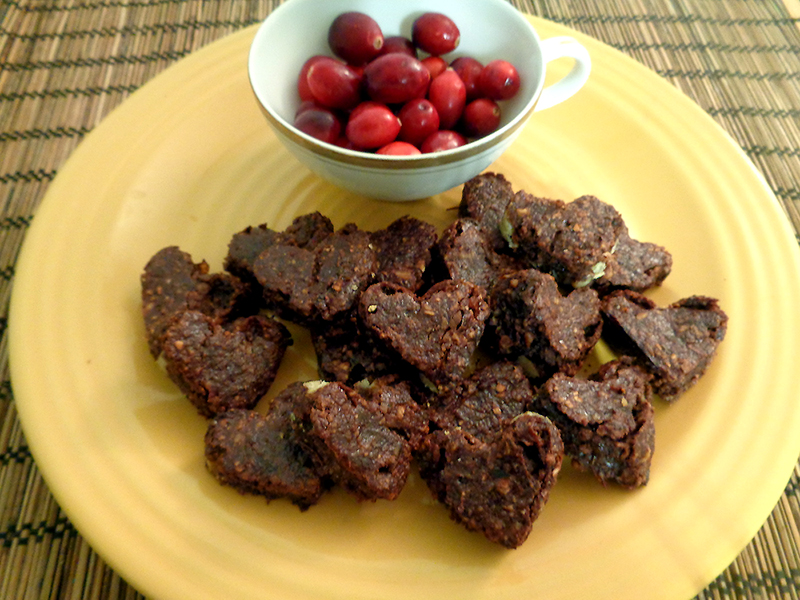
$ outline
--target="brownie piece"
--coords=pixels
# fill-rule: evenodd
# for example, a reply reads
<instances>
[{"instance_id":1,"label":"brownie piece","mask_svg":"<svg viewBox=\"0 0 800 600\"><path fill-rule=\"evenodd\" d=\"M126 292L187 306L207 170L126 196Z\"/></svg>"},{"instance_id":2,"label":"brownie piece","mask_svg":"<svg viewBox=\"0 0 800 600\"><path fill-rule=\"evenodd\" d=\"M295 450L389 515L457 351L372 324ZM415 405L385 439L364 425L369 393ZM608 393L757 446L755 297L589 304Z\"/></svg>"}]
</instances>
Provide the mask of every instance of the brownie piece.
<instances>
[{"instance_id":1,"label":"brownie piece","mask_svg":"<svg viewBox=\"0 0 800 600\"><path fill-rule=\"evenodd\" d=\"M253 314L259 310L259 302L251 287L229 274L209 274L208 264L204 261L194 263L190 254L182 251L177 246L169 246L157 252L148 262L141 277L141 295L147 342L151 353L156 358L161 354L164 334L175 318L186 310L198 310L220 321L229 320L242 315Z\"/></svg>"},{"instance_id":2,"label":"brownie piece","mask_svg":"<svg viewBox=\"0 0 800 600\"><path fill-rule=\"evenodd\" d=\"M387 375L369 382L365 380L356 384L355 389L381 419L382 424L396 432L408 441L412 452L419 448L428 432L429 428L429 419L428 412L415 400L410 383L401 379L395 375Z\"/></svg>"},{"instance_id":3,"label":"brownie piece","mask_svg":"<svg viewBox=\"0 0 800 600\"><path fill-rule=\"evenodd\" d=\"M484 324L489 312L483 288L466 281L445 280L432 286L422 297L418 297L411 291L396 285L387 283L374 284L365 290L361 297L359 309L363 322L406 361L418 369L436 386L445 386L463 375L471 365L471 359L483 332Z\"/></svg>"},{"instance_id":4,"label":"brownie piece","mask_svg":"<svg viewBox=\"0 0 800 600\"><path fill-rule=\"evenodd\" d=\"M436 248L437 262L441 263L444 276L451 279L466 280L481 286L489 292L501 273L524 268L513 257L496 252L483 229L474 220L462 218L454 222L444 230Z\"/></svg>"},{"instance_id":5,"label":"brownie piece","mask_svg":"<svg viewBox=\"0 0 800 600\"><path fill-rule=\"evenodd\" d=\"M566 296L562 296L554 277L534 269L507 273L499 278L490 298L491 314L487 322L486 346L500 355L513 357L521 356L528 360L541 377L546 377L558 371L574 375L599 338L602 330L599 298L594 290L586 287L574 290Z\"/></svg>"},{"instance_id":6,"label":"brownie piece","mask_svg":"<svg viewBox=\"0 0 800 600\"><path fill-rule=\"evenodd\" d=\"M533 393L528 380L521 368L510 362L500 361L479 369L471 376L462 380L441 398L440 405L431 411L431 420L439 429L460 429L480 439L489 439L498 434L507 423L521 414L532 401Z\"/></svg>"},{"instance_id":7,"label":"brownie piece","mask_svg":"<svg viewBox=\"0 0 800 600\"><path fill-rule=\"evenodd\" d=\"M728 318L716 299L703 296L692 296L678 301L664 308L660 308L651 300L640 293L628 289L612 293L603 300L602 309L606 325L608 343L621 353L635 357L653 376L652 384L656 393L666 401L674 401L696 382L707 369L726 333Z\"/></svg>"},{"instance_id":8,"label":"brownie piece","mask_svg":"<svg viewBox=\"0 0 800 600\"><path fill-rule=\"evenodd\" d=\"M244 494L254 494L264 496L268 501L279 498L287 498L303 510L317 503L325 489L324 482L313 468L309 457L298 442L294 434L292 412L285 410L272 410L264 415L253 410L234 409L218 415L210 421L205 438L205 456L207 469L220 483L230 486Z\"/></svg>"},{"instance_id":9,"label":"brownie piece","mask_svg":"<svg viewBox=\"0 0 800 600\"><path fill-rule=\"evenodd\" d=\"M376 253L379 266L375 282L391 282L416 292L424 284L423 276L431 260L431 250L437 240L436 228L430 224L410 216L406 216L392 222L388 227L371 233L370 238Z\"/></svg>"},{"instance_id":10,"label":"brownie piece","mask_svg":"<svg viewBox=\"0 0 800 600\"><path fill-rule=\"evenodd\" d=\"M268 304L277 308L281 317L304 325L317 320L331 320L337 315L353 308L361 292L373 281L378 265L376 256L371 244L369 234L354 227L346 227L328 236L311 250L293 245L276 245L264 250L255 261L254 272L264 291L264 297Z\"/></svg>"},{"instance_id":11,"label":"brownie piece","mask_svg":"<svg viewBox=\"0 0 800 600\"><path fill-rule=\"evenodd\" d=\"M311 324L309 331L317 359L320 374L324 379L342 382L351 385L366 378L370 379L403 371L402 360L379 339L376 334L362 323L356 311L350 311L329 322L318 324Z\"/></svg>"},{"instance_id":12,"label":"brownie piece","mask_svg":"<svg viewBox=\"0 0 800 600\"><path fill-rule=\"evenodd\" d=\"M620 236L625 229L622 217L613 207L592 196L583 196L568 203L536 197L522 191L516 193L508 206L501 223L501 228L509 244L527 265L552 274L561 284L579 287L588 285L603 275L607 264Z\"/></svg>"},{"instance_id":13,"label":"brownie piece","mask_svg":"<svg viewBox=\"0 0 800 600\"><path fill-rule=\"evenodd\" d=\"M563 445L557 428L544 416L534 413L523 413L505 426L499 434L488 440L480 439L461 429L435 430L427 437L421 453L420 473L436 498L449 508L451 519L472 531L480 532L489 540L509 548L517 548L528 538L533 524L547 501L561 467L563 456Z\"/></svg>"},{"instance_id":14,"label":"brownie piece","mask_svg":"<svg viewBox=\"0 0 800 600\"><path fill-rule=\"evenodd\" d=\"M459 208L459 217L474 220L484 233L491 248L501 252L507 249L507 243L500 231L499 226L508 205L514 195L511 183L501 174L489 172L477 176L465 183L462 190L462 196Z\"/></svg>"},{"instance_id":15,"label":"brownie piece","mask_svg":"<svg viewBox=\"0 0 800 600\"><path fill-rule=\"evenodd\" d=\"M588 380L556 374L543 385L534 404L534 409L550 418L560 430L566 453L578 470L591 472L603 485L613 481L626 488L633 489L644 485L648 482L655 437L654 412L651 402L650 375L642 368L624 360L615 360L602 366L600 370Z\"/></svg>"},{"instance_id":16,"label":"brownie piece","mask_svg":"<svg viewBox=\"0 0 800 600\"><path fill-rule=\"evenodd\" d=\"M238 319L229 324L222 325L200 312L190 310L181 314L168 329L164 337L164 351L167 373L202 415L209 417L233 408L252 408L268 390L274 379L286 349L292 342L289 332L281 323L262 316L254 316Z\"/></svg>"},{"instance_id":17,"label":"brownie piece","mask_svg":"<svg viewBox=\"0 0 800 600\"><path fill-rule=\"evenodd\" d=\"M295 413L305 449L312 458L317 472L323 473L360 500L394 499L400 494L410 472L411 460L411 449L407 440L384 423L380 415L353 389L336 382L310 382L306 384L309 401L306 409L299 414Z\"/></svg>"},{"instance_id":18,"label":"brownie piece","mask_svg":"<svg viewBox=\"0 0 800 600\"><path fill-rule=\"evenodd\" d=\"M620 236L613 252L608 258L604 275L594 282L593 287L601 293L606 294L616 289L630 289L641 292L661 284L671 271L672 265L672 256L664 247L651 243L634 240L626 230Z\"/></svg>"},{"instance_id":19,"label":"brownie piece","mask_svg":"<svg viewBox=\"0 0 800 600\"><path fill-rule=\"evenodd\" d=\"M296 217L290 225L282 233L271 229L265 224L248 227L234 235L229 243L228 252L224 260L224 269L246 281L255 281L254 266L256 260L260 254L270 247L278 245L288 245L309 249L313 249L323 240L333 233L334 229L330 219L317 212Z\"/></svg>"}]
</instances>

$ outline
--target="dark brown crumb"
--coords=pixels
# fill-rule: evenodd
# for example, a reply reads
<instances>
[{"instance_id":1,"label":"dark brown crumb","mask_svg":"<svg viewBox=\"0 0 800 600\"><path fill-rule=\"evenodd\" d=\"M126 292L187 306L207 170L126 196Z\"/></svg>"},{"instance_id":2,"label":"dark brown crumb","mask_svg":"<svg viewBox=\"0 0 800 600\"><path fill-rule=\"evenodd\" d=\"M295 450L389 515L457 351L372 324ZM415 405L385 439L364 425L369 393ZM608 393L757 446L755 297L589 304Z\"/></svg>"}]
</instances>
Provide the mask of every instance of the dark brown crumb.
<instances>
[{"instance_id":1,"label":"dark brown crumb","mask_svg":"<svg viewBox=\"0 0 800 600\"><path fill-rule=\"evenodd\" d=\"M437 239L437 232L433 225L409 216L405 216L393 222L386 228L371 233L370 238L376 253L379 266L375 282L389 282L416 291L423 285L425 272L431 260L431 250Z\"/></svg>"},{"instance_id":2,"label":"dark brown crumb","mask_svg":"<svg viewBox=\"0 0 800 600\"><path fill-rule=\"evenodd\" d=\"M502 174L487 172L468 181L463 185L461 202L459 208L459 217L474 220L484 233L491 248L500 252L507 250L507 244L500 231L499 225L509 203L514 195L511 185Z\"/></svg>"},{"instance_id":3,"label":"dark brown crumb","mask_svg":"<svg viewBox=\"0 0 800 600\"><path fill-rule=\"evenodd\" d=\"M664 247L655 244L632 239L626 230L619 238L615 250L608 259L603 276L596 280L592 286L604 295L616 289L630 289L641 292L661 284L671 272L672 264L672 256Z\"/></svg>"},{"instance_id":4,"label":"dark brown crumb","mask_svg":"<svg viewBox=\"0 0 800 600\"><path fill-rule=\"evenodd\" d=\"M168 329L164 338L164 351L167 373L202 415L209 417L233 408L252 408L268 390L274 380L285 350L292 342L289 332L278 322L262 316L242 318L224 326L198 311L185 311Z\"/></svg>"},{"instance_id":5,"label":"dark brown crumb","mask_svg":"<svg viewBox=\"0 0 800 600\"><path fill-rule=\"evenodd\" d=\"M534 408L551 419L560 430L566 454L572 458L573 465L580 470L591 472L603 485L613 481L630 490L648 483L655 438L654 411L650 401L651 391L649 383L650 375L640 367L631 365L628 361L617 360L606 364L589 380L556 374L545 383L537 397Z\"/></svg>"}]
</instances>

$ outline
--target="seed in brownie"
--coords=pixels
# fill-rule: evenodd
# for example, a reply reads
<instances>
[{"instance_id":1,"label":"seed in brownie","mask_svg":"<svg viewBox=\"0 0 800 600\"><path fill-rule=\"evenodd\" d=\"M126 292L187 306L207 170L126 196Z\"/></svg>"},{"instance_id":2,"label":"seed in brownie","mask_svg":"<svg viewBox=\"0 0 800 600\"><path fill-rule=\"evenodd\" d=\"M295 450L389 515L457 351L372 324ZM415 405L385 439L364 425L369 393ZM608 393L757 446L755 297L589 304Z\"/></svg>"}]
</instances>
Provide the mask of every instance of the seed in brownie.
<instances>
[{"instance_id":1,"label":"seed in brownie","mask_svg":"<svg viewBox=\"0 0 800 600\"><path fill-rule=\"evenodd\" d=\"M511 184L506 179L502 174L488 172L477 176L465 183L462 190L462 196L459 208L459 217L474 220L483 232L492 249L501 252L507 250L507 244L500 230L500 224L506 209L514 194Z\"/></svg>"},{"instance_id":2,"label":"seed in brownie","mask_svg":"<svg viewBox=\"0 0 800 600\"><path fill-rule=\"evenodd\" d=\"M369 233L347 226L327 237L311 250L291 245L275 245L263 251L255 261L254 272L264 291L264 297L268 304L277 308L280 315L288 320L304 324L318 320L328 321L353 307L362 291L373 281L378 266L376 256L370 242Z\"/></svg>"},{"instance_id":3,"label":"seed in brownie","mask_svg":"<svg viewBox=\"0 0 800 600\"><path fill-rule=\"evenodd\" d=\"M566 454L571 457L573 466L580 470L592 473L603 485L613 482L630 489L642 486L648 482L655 437L654 411L650 401L651 391L649 383L650 375L643 369L625 360L616 360L606 364L589 380L556 374L543 385L534 404L535 410L549 417L560 430Z\"/></svg>"},{"instance_id":4,"label":"seed in brownie","mask_svg":"<svg viewBox=\"0 0 800 600\"><path fill-rule=\"evenodd\" d=\"M298 426L301 430L304 447L312 458L317 472L323 473L360 500L395 499L403 489L410 470L411 460L411 447L406 439L383 423L380 415L353 389L334 382L318 382L319 386L307 384L309 402L305 413L299 415Z\"/></svg>"},{"instance_id":5,"label":"seed in brownie","mask_svg":"<svg viewBox=\"0 0 800 600\"><path fill-rule=\"evenodd\" d=\"M198 311L185 311L168 329L164 338L164 351L167 373L202 415L209 417L233 408L252 408L268 390L273 382L286 349L292 342L289 332L278 322L262 316L254 316L238 319L229 324L222 325Z\"/></svg>"},{"instance_id":6,"label":"seed in brownie","mask_svg":"<svg viewBox=\"0 0 800 600\"><path fill-rule=\"evenodd\" d=\"M286 497L303 510L317 503L325 488L322 480L312 468L310 459L298 442L294 433L291 410L272 410L264 415L253 410L235 409L220 414L210 421L205 438L205 450L206 466L218 481L235 489L244 494L262 495L269 500Z\"/></svg>"},{"instance_id":7,"label":"seed in brownie","mask_svg":"<svg viewBox=\"0 0 800 600\"><path fill-rule=\"evenodd\" d=\"M534 413L524 413L507 424L499 434L488 440L480 439L461 429L435 430L427 437L420 454L420 473L437 499L449 508L452 519L472 531L480 532L489 540L509 548L517 548L529 537L534 522L548 499L561 467L563 456L563 445L557 428L544 416Z\"/></svg>"},{"instance_id":8,"label":"seed in brownie","mask_svg":"<svg viewBox=\"0 0 800 600\"><path fill-rule=\"evenodd\" d=\"M472 357L482 335L488 311L484 289L466 281L445 280L432 286L422 297L418 297L410 290L388 283L375 284L366 289L360 299L360 316L363 322L406 361L415 367L435 385L445 386L461 377L472 366Z\"/></svg>"},{"instance_id":9,"label":"seed in brownie","mask_svg":"<svg viewBox=\"0 0 800 600\"><path fill-rule=\"evenodd\" d=\"M379 265L376 282L391 282L415 291L423 285L423 276L431 260L431 250L437 239L436 229L433 225L409 216L405 216L392 222L388 227L371 233L370 238L376 253Z\"/></svg>"},{"instance_id":10,"label":"seed in brownie","mask_svg":"<svg viewBox=\"0 0 800 600\"><path fill-rule=\"evenodd\" d=\"M218 320L222 321L257 312L260 302L253 294L252 288L230 274L210 274L207 262L194 263L190 254L182 251L177 246L169 246L157 252L148 262L141 277L141 291L146 337L151 354L156 358L161 354L164 336L168 327L176 317L186 310L198 310Z\"/></svg>"},{"instance_id":11,"label":"seed in brownie","mask_svg":"<svg viewBox=\"0 0 800 600\"><path fill-rule=\"evenodd\" d=\"M602 326L598 294L592 288L582 288L574 290L563 297L553 276L532 269L503 274L494 287L490 298L491 314L487 322L487 332L485 339L487 347L503 356L515 357L519 356L526 357L542 378L559 371L568 374L575 374L601 335Z\"/></svg>"},{"instance_id":12,"label":"seed in brownie","mask_svg":"<svg viewBox=\"0 0 800 600\"><path fill-rule=\"evenodd\" d=\"M707 369L726 333L728 317L719 306L718 300L703 296L692 296L678 301L664 308L660 308L651 300L640 293L628 289L613 293L604 299L602 309L605 318L608 342L622 353L634 356L653 376L654 391L667 401L674 401L696 382Z\"/></svg>"},{"instance_id":13,"label":"seed in brownie","mask_svg":"<svg viewBox=\"0 0 800 600\"><path fill-rule=\"evenodd\" d=\"M501 228L510 246L529 266L552 274L561 284L579 287L588 285L603 275L610 257L625 226L622 218L616 209L593 196L583 196L568 203L536 197L521 190L516 193L507 208L501 223Z\"/></svg>"}]
</instances>

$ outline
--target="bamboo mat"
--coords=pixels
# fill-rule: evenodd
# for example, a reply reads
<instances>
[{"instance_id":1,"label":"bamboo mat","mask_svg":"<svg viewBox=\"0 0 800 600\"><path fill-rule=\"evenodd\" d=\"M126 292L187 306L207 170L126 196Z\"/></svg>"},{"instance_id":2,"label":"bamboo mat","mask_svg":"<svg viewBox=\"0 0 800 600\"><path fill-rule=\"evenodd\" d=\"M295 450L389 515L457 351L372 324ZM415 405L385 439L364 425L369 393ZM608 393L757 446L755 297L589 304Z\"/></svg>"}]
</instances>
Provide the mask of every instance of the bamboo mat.
<instances>
[{"instance_id":1,"label":"bamboo mat","mask_svg":"<svg viewBox=\"0 0 800 600\"><path fill-rule=\"evenodd\" d=\"M82 138L125 98L159 72L205 44L263 19L279 0L0 0L0 269L0 573L0 599L35 598L141 598L139 594L110 569L80 536L48 491L35 466L18 422L8 374L6 329L8 304L18 250L43 194L61 166ZM518 8L582 31L639 60L690 96L735 138L767 180L796 230L800 231L800 4L797 0L539 0L513 0ZM776 508L751 544L698 598L797 598L800 585L800 470L797 466Z\"/></svg>"}]
</instances>

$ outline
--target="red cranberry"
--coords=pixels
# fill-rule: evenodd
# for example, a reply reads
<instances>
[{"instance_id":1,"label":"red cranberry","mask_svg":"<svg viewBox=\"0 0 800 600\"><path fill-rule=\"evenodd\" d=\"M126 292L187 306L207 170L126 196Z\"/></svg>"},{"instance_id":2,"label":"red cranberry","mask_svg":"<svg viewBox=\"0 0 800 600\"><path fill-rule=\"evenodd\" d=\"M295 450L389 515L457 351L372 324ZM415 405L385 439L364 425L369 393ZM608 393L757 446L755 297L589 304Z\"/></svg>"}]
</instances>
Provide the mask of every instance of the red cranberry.
<instances>
[{"instance_id":1,"label":"red cranberry","mask_svg":"<svg viewBox=\"0 0 800 600\"><path fill-rule=\"evenodd\" d=\"M501 112L499 105L494 101L488 98L479 98L466 105L464 109L461 122L464 133L471 137L482 137L496 130L500 124Z\"/></svg>"},{"instance_id":2,"label":"red cranberry","mask_svg":"<svg viewBox=\"0 0 800 600\"><path fill-rule=\"evenodd\" d=\"M425 139L438 130L440 121L438 113L432 103L426 99L416 99L408 102L400 109L398 116L401 122L401 129L398 135L399 140L407 142L419 147Z\"/></svg>"},{"instance_id":3,"label":"red cranberry","mask_svg":"<svg viewBox=\"0 0 800 600\"><path fill-rule=\"evenodd\" d=\"M399 53L406 54L415 58L418 58L417 50L410 39L403 36L391 36L385 38L383 47L381 50L380 55L395 53Z\"/></svg>"},{"instance_id":4,"label":"red cranberry","mask_svg":"<svg viewBox=\"0 0 800 600\"><path fill-rule=\"evenodd\" d=\"M520 77L515 67L507 61L498 59L490 62L485 66L480 75L478 80L479 88L484 96L496 100L504 100L509 99L515 95L519 89L520 85Z\"/></svg>"},{"instance_id":5,"label":"red cranberry","mask_svg":"<svg viewBox=\"0 0 800 600\"><path fill-rule=\"evenodd\" d=\"M440 130L428 137L423 143L420 149L422 153L430 153L453 149L463 146L467 143L466 139L457 132L449 130Z\"/></svg>"},{"instance_id":6,"label":"red cranberry","mask_svg":"<svg viewBox=\"0 0 800 600\"><path fill-rule=\"evenodd\" d=\"M328 43L333 52L347 62L354 65L361 65L367 63L378 55L384 45L384 37L380 27L374 19L364 13L354 11L343 13L336 17L329 29L328 36Z\"/></svg>"},{"instance_id":7,"label":"red cranberry","mask_svg":"<svg viewBox=\"0 0 800 600\"><path fill-rule=\"evenodd\" d=\"M382 55L367 65L364 72L367 93L371 99L388 104L400 104L412 99L424 96L430 81L430 74L420 61L408 55L399 53Z\"/></svg>"},{"instance_id":8,"label":"red cranberry","mask_svg":"<svg viewBox=\"0 0 800 600\"><path fill-rule=\"evenodd\" d=\"M478 85L478 79L483 68L483 64L476 59L471 57L466 56L457 58L451 62L450 66L456 71L466 86L467 101L473 100L481 95Z\"/></svg>"},{"instance_id":9,"label":"red cranberry","mask_svg":"<svg viewBox=\"0 0 800 600\"><path fill-rule=\"evenodd\" d=\"M460 32L455 23L448 17L440 13L429 12L422 15L415 20L412 26L412 40L417 47L430 54L437 56L451 52L457 47L460 41Z\"/></svg>"},{"instance_id":10,"label":"red cranberry","mask_svg":"<svg viewBox=\"0 0 800 600\"><path fill-rule=\"evenodd\" d=\"M361 79L351 67L331 58L317 60L312 64L308 71L307 82L315 100L321 105L332 108L349 110L358 104L360 100Z\"/></svg>"},{"instance_id":11,"label":"red cranberry","mask_svg":"<svg viewBox=\"0 0 800 600\"><path fill-rule=\"evenodd\" d=\"M357 147L363 149L375 149L386 145L395 140L400 130L400 120L385 105L375 102L365 102L354 110L351 114L346 127L346 137Z\"/></svg>"},{"instance_id":12,"label":"red cranberry","mask_svg":"<svg viewBox=\"0 0 800 600\"><path fill-rule=\"evenodd\" d=\"M389 155L402 156L417 155L422 153L416 146L403 141L394 141L378 149L376 154Z\"/></svg>"},{"instance_id":13,"label":"red cranberry","mask_svg":"<svg viewBox=\"0 0 800 600\"><path fill-rule=\"evenodd\" d=\"M458 121L463 111L466 100L466 89L464 83L453 69L448 69L431 82L428 94L429 99L436 109L439 116L441 129L451 129Z\"/></svg>"},{"instance_id":14,"label":"red cranberry","mask_svg":"<svg viewBox=\"0 0 800 600\"><path fill-rule=\"evenodd\" d=\"M334 144L337 140L341 132L341 124L337 117L330 111L326 109L318 107L311 107L304 110L297 115L294 121L294 125L301 131L324 142Z\"/></svg>"}]
</instances>

